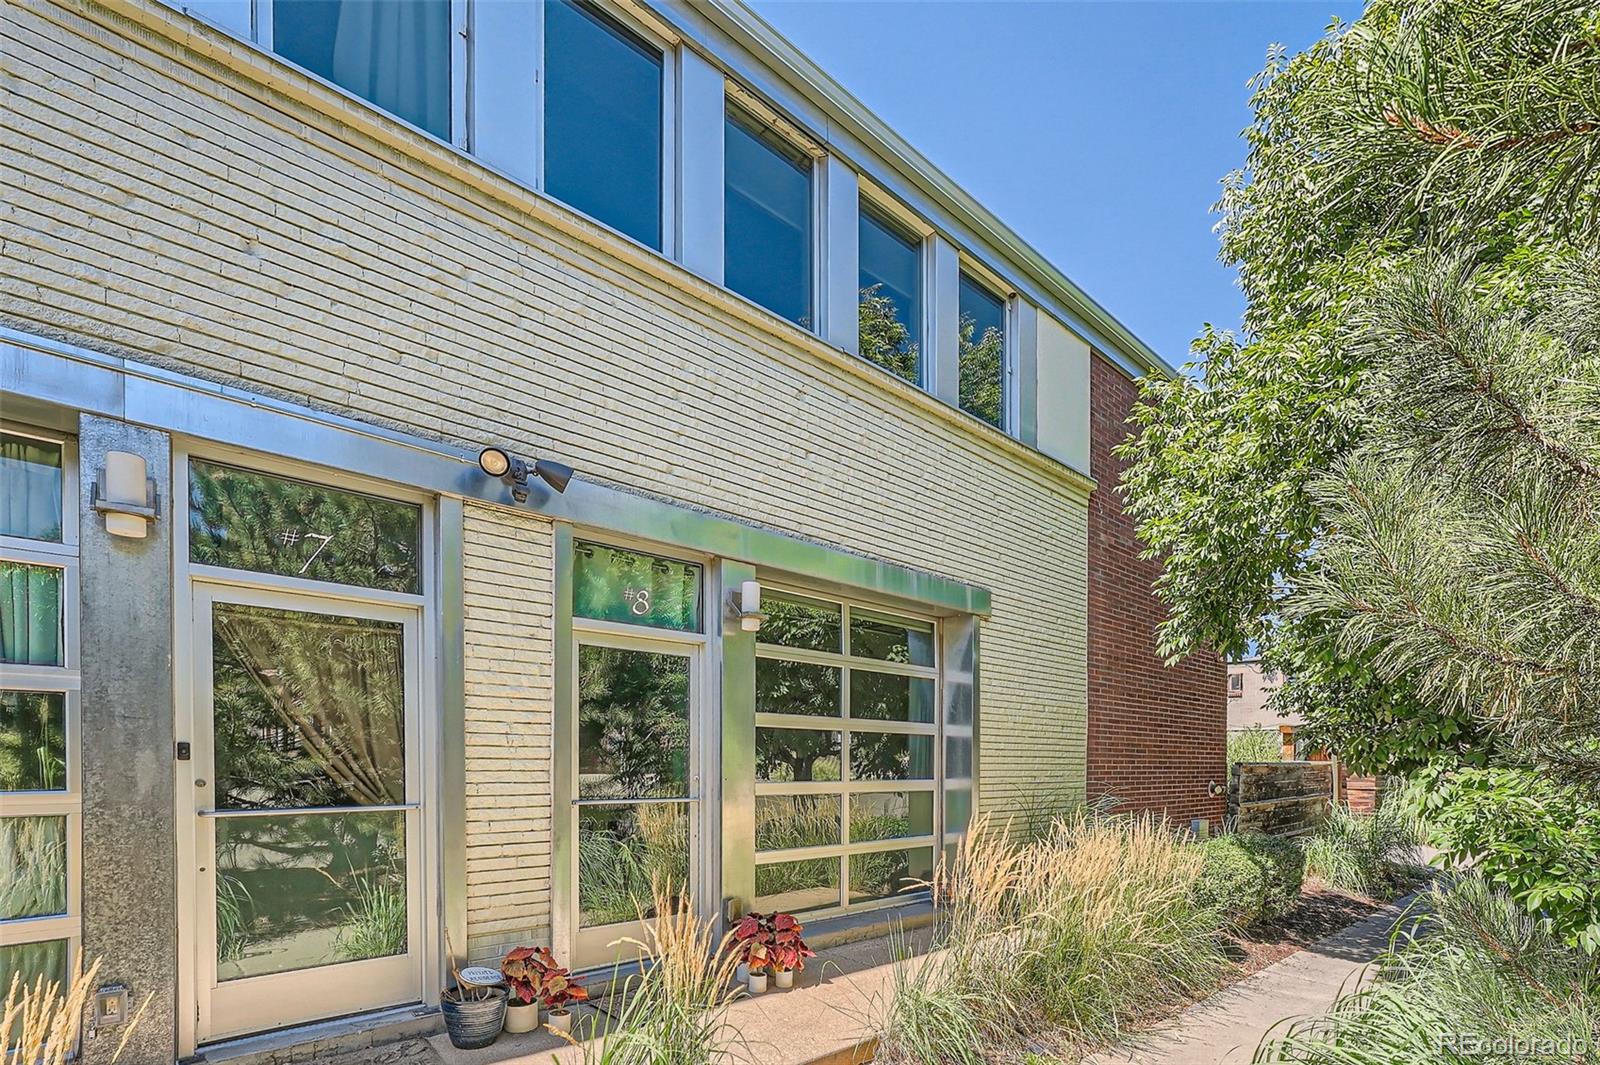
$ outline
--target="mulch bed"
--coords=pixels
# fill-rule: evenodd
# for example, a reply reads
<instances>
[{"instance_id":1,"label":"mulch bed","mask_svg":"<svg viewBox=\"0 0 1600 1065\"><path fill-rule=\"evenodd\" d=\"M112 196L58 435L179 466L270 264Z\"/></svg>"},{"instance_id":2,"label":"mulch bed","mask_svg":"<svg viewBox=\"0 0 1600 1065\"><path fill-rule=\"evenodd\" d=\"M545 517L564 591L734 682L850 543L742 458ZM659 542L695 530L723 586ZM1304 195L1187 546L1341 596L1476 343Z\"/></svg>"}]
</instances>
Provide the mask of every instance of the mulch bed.
<instances>
[{"instance_id":1,"label":"mulch bed","mask_svg":"<svg viewBox=\"0 0 1600 1065\"><path fill-rule=\"evenodd\" d=\"M1273 920L1252 926L1228 938L1225 950L1237 966L1225 982L1233 983L1373 914L1385 906L1382 902L1320 886L1308 885L1294 907L1287 913Z\"/></svg>"}]
</instances>

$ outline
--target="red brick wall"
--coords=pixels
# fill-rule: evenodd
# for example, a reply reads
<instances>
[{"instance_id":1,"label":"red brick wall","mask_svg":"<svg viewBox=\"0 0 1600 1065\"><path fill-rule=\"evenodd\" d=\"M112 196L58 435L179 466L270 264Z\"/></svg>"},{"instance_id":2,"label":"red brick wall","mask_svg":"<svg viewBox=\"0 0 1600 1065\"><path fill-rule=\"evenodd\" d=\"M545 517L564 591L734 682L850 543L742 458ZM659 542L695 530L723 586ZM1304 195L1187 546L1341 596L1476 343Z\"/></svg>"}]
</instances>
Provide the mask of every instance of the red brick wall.
<instances>
[{"instance_id":1,"label":"red brick wall","mask_svg":"<svg viewBox=\"0 0 1600 1065\"><path fill-rule=\"evenodd\" d=\"M1096 353L1091 364L1091 472L1098 483L1089 510L1089 661L1087 791L1090 800L1109 794L1122 801L1121 810L1154 810L1180 821L1209 817L1214 832L1220 825L1226 799L1207 795L1211 781L1225 786L1226 667L1219 657L1199 654L1174 667L1165 666L1155 650L1155 628L1166 614L1151 590L1160 565L1138 559L1140 545L1117 490L1123 465L1110 450L1127 435L1126 418L1137 396L1136 383Z\"/></svg>"}]
</instances>

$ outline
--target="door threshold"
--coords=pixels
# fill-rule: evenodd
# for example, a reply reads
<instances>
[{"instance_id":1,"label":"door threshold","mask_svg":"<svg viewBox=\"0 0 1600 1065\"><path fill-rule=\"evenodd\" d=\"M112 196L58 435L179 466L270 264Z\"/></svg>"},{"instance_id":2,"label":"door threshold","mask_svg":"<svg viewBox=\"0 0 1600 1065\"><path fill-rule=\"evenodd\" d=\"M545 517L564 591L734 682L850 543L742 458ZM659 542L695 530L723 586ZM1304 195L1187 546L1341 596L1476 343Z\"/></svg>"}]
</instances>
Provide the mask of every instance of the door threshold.
<instances>
[{"instance_id":1,"label":"door threshold","mask_svg":"<svg viewBox=\"0 0 1600 1065\"><path fill-rule=\"evenodd\" d=\"M353 1051L406 1039L427 1036L442 1030L442 1017L437 1006L416 1003L319 1021L204 1045L193 1056L182 1059L185 1063L213 1065L225 1062L229 1065L277 1065L284 1062Z\"/></svg>"}]
</instances>

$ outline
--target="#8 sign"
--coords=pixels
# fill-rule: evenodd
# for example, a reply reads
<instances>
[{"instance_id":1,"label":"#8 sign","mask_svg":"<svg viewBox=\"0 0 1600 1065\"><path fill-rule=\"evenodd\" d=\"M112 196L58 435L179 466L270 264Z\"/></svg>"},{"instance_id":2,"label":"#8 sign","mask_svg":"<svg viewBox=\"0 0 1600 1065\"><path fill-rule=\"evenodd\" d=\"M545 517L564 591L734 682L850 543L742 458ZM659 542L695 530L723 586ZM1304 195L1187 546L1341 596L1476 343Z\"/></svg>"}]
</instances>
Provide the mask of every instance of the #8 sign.
<instances>
[{"instance_id":1,"label":"#8 sign","mask_svg":"<svg viewBox=\"0 0 1600 1065\"><path fill-rule=\"evenodd\" d=\"M701 631L701 566L645 553L579 541L574 547L574 586L573 613L577 617L693 632Z\"/></svg>"}]
</instances>

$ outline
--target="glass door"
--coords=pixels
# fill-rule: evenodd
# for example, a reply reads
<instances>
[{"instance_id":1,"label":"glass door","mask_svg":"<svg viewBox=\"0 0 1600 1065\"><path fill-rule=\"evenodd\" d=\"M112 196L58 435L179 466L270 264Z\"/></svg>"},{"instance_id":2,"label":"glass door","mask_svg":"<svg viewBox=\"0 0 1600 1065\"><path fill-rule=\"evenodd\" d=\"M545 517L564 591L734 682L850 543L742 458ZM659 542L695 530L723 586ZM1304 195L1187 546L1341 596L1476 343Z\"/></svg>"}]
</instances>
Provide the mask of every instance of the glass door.
<instances>
[{"instance_id":1,"label":"glass door","mask_svg":"<svg viewBox=\"0 0 1600 1065\"><path fill-rule=\"evenodd\" d=\"M699 714L699 648L664 639L637 638L621 634L584 633L576 642L576 783L569 838L576 839L577 916L573 963L580 968L611 964L619 955L625 937L640 938L639 919L654 917L663 906L672 909L690 905L698 847L696 817L698 782L692 742Z\"/></svg>"},{"instance_id":2,"label":"glass door","mask_svg":"<svg viewBox=\"0 0 1600 1065\"><path fill-rule=\"evenodd\" d=\"M419 612L411 607L304 593L196 582L193 597L195 723L191 781L195 802L195 880L199 1039L206 1041L420 999L423 921L419 793Z\"/></svg>"}]
</instances>

